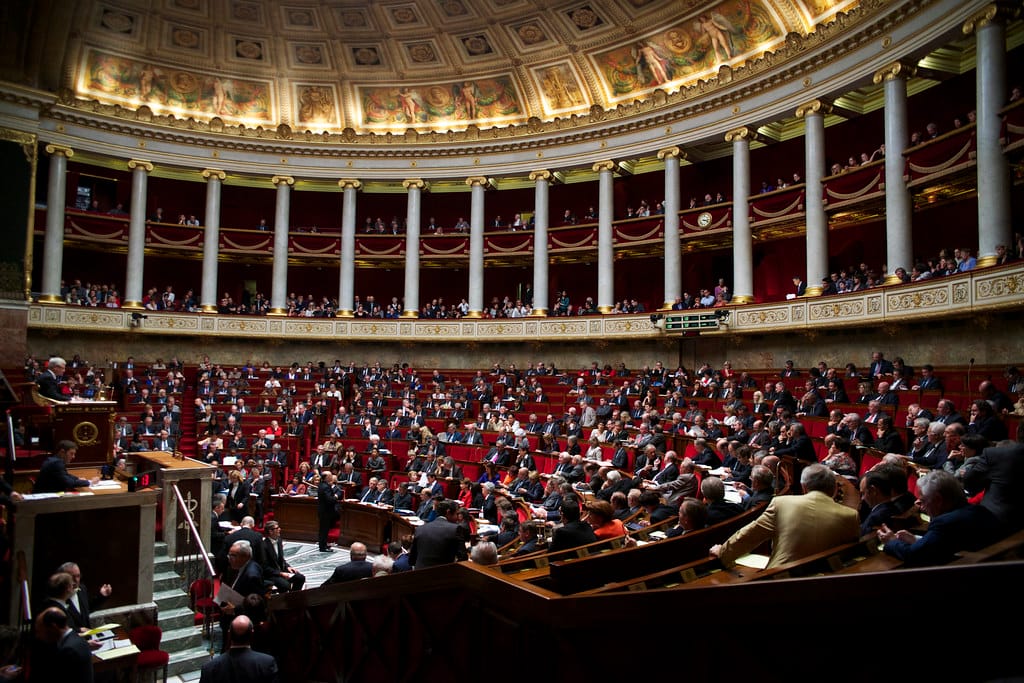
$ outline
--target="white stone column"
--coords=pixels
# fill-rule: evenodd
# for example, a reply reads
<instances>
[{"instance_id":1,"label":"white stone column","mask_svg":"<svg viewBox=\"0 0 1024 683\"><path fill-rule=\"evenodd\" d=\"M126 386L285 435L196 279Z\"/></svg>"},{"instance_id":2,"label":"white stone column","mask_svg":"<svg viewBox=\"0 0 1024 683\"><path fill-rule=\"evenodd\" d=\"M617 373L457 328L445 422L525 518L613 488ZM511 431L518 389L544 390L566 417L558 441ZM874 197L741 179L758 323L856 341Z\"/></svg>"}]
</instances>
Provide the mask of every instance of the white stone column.
<instances>
[{"instance_id":1,"label":"white stone column","mask_svg":"<svg viewBox=\"0 0 1024 683\"><path fill-rule=\"evenodd\" d=\"M65 146L50 144L45 149L51 158L50 163L47 196L47 209L46 228L44 240L43 259L42 287L39 303L64 303L60 289L62 270L64 230L65 221L67 160L74 155L73 150Z\"/></svg>"},{"instance_id":2,"label":"white stone column","mask_svg":"<svg viewBox=\"0 0 1024 683\"><path fill-rule=\"evenodd\" d=\"M122 306L127 309L139 309L143 308L142 299L146 222L148 175L154 169L151 162L133 159L126 164L132 171L132 192L130 214L128 251L126 270L126 283Z\"/></svg>"},{"instance_id":3,"label":"white stone column","mask_svg":"<svg viewBox=\"0 0 1024 683\"><path fill-rule=\"evenodd\" d=\"M749 127L741 127L726 133L725 140L732 143L733 155L733 212L732 216L733 228L733 267L732 302L739 304L750 303L753 299L753 269L752 236L749 214L750 182L750 144L756 137L756 132Z\"/></svg>"},{"instance_id":4,"label":"white stone column","mask_svg":"<svg viewBox=\"0 0 1024 683\"><path fill-rule=\"evenodd\" d=\"M276 316L287 316L287 290L289 231L290 227L290 191L295 182L294 178L289 176L275 176L270 180L277 188L276 197L273 254L271 307L267 315Z\"/></svg>"},{"instance_id":5,"label":"white stone column","mask_svg":"<svg viewBox=\"0 0 1024 683\"><path fill-rule=\"evenodd\" d=\"M884 110L886 235L886 245L885 284L897 284L901 281L894 271L902 267L909 273L914 264L912 236L913 207L910 192L905 179L905 159L903 154L909 143L909 134L907 114L907 80L913 76L916 70L912 64L896 61L875 73L874 82L883 84L885 100Z\"/></svg>"},{"instance_id":6,"label":"white stone column","mask_svg":"<svg viewBox=\"0 0 1024 683\"><path fill-rule=\"evenodd\" d=\"M213 169L206 169L201 172L207 183L203 253L203 261L200 305L202 312L211 313L217 312L219 237L221 202L221 188L226 175L224 171Z\"/></svg>"},{"instance_id":7,"label":"white stone column","mask_svg":"<svg viewBox=\"0 0 1024 683\"><path fill-rule=\"evenodd\" d=\"M798 107L796 114L798 118L803 118L805 123L805 192L807 285L806 296L816 296L822 293L822 279L828 275L828 221L823 202L823 183L826 161L824 131L824 115L830 111L830 106L821 100L814 100Z\"/></svg>"},{"instance_id":8,"label":"white stone column","mask_svg":"<svg viewBox=\"0 0 1024 683\"><path fill-rule=\"evenodd\" d=\"M403 185L407 191L406 259L405 264L404 307L401 316L405 318L416 318L419 314L419 263L421 206L422 192L427 186L423 179L415 178L403 180Z\"/></svg>"},{"instance_id":9,"label":"white stone column","mask_svg":"<svg viewBox=\"0 0 1024 683\"><path fill-rule=\"evenodd\" d=\"M357 193L362 184L358 179L343 179L338 181L338 185L343 188L342 229L340 252L339 296L339 305L337 317L353 317L354 311L355 240L356 222L356 207Z\"/></svg>"},{"instance_id":10,"label":"white stone column","mask_svg":"<svg viewBox=\"0 0 1024 683\"><path fill-rule=\"evenodd\" d=\"M533 237L534 259L533 264L533 299L531 316L538 317L544 317L548 316L549 278L548 246L549 208L549 186L554 174L547 170L537 170L530 173L529 177L535 185L534 224Z\"/></svg>"},{"instance_id":11,"label":"white stone column","mask_svg":"<svg viewBox=\"0 0 1024 683\"><path fill-rule=\"evenodd\" d=\"M1008 96L1006 69L1006 47L1005 22L1014 15L1014 8L998 4L991 4L964 25L963 32L968 35L974 33L976 40L976 128L977 159L978 251L977 262L979 266L993 265L996 261L996 245L1012 246L1011 189L1010 167L1000 142L1001 118L1000 110L1005 106Z\"/></svg>"},{"instance_id":12,"label":"white stone column","mask_svg":"<svg viewBox=\"0 0 1024 683\"><path fill-rule=\"evenodd\" d=\"M484 299L484 241L485 219L485 191L488 184L487 178L482 176L474 176L466 179L466 183L471 187L469 278L468 302L469 308L466 318L481 318L483 313Z\"/></svg>"},{"instance_id":13,"label":"white stone column","mask_svg":"<svg viewBox=\"0 0 1024 683\"><path fill-rule=\"evenodd\" d=\"M610 313L614 307L614 256L613 227L614 211L613 178L614 161L606 160L594 164L592 169L599 174L598 243L598 292L597 307L599 312L603 314Z\"/></svg>"},{"instance_id":14,"label":"white stone column","mask_svg":"<svg viewBox=\"0 0 1024 683\"><path fill-rule=\"evenodd\" d=\"M664 235L664 300L661 310L670 310L676 299L681 297L681 249L679 229L680 193L680 163L687 155L678 147L670 147L658 151L658 158L664 161L664 201L663 205Z\"/></svg>"}]
</instances>

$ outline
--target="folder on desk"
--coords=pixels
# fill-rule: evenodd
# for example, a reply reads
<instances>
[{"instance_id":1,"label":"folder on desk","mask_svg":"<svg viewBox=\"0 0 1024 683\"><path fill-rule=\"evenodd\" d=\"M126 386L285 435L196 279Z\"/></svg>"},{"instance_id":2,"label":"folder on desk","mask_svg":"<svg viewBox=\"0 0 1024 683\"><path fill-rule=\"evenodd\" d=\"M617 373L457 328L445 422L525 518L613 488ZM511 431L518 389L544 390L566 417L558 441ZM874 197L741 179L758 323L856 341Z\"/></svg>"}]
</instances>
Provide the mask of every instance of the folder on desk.
<instances>
[{"instance_id":1,"label":"folder on desk","mask_svg":"<svg viewBox=\"0 0 1024 683\"><path fill-rule=\"evenodd\" d=\"M133 654L138 654L140 651L136 645L132 644L125 647L119 647L93 652L94 656L99 659L105 661Z\"/></svg>"}]
</instances>

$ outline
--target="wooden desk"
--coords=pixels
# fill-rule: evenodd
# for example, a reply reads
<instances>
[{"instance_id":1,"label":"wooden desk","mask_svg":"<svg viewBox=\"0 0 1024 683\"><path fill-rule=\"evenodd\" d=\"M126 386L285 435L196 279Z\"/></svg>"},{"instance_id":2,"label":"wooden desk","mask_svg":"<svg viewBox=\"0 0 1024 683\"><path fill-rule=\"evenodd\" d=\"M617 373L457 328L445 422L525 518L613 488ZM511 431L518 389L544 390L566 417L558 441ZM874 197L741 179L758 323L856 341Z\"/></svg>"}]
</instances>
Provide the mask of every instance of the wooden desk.
<instances>
[{"instance_id":1,"label":"wooden desk","mask_svg":"<svg viewBox=\"0 0 1024 683\"><path fill-rule=\"evenodd\" d=\"M364 543L375 553L387 543L413 533L414 526L407 518L396 514L390 509L343 500L339 505L340 511L339 543L346 546L356 541ZM287 539L311 542L316 542L319 528L316 497L306 496L288 496L276 495L271 497L275 518L282 526L282 533Z\"/></svg>"}]
</instances>

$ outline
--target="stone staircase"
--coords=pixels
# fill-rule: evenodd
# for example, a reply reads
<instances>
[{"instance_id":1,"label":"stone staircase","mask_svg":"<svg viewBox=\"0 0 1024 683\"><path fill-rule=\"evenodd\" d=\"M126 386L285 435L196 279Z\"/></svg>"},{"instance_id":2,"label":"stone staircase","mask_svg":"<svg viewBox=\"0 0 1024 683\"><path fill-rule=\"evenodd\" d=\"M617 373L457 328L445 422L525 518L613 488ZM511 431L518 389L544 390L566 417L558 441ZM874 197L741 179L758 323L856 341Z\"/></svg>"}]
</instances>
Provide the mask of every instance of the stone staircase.
<instances>
[{"instance_id":1,"label":"stone staircase","mask_svg":"<svg viewBox=\"0 0 1024 683\"><path fill-rule=\"evenodd\" d=\"M185 672L198 671L210 657L208 641L203 639L201 625L195 625L193 610L189 607L189 596L183 578L175 571L173 558L168 556L166 543L157 542L154 549L154 575L153 598L158 610L158 624L164 632L160 648L170 654L168 675L177 675Z\"/></svg>"}]
</instances>

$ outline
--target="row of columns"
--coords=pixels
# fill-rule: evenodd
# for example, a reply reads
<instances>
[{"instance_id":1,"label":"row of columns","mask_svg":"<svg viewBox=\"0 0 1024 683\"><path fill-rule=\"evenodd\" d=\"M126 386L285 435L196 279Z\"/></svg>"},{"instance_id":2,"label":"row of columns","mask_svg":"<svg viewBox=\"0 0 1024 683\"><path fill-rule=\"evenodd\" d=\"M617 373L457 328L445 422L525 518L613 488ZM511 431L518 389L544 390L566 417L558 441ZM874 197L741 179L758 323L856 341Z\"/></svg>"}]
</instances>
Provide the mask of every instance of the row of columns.
<instances>
[{"instance_id":1,"label":"row of columns","mask_svg":"<svg viewBox=\"0 0 1024 683\"><path fill-rule=\"evenodd\" d=\"M997 244L1008 244L1011 236L1009 167L1000 144L1000 110L1006 97L1005 10L993 4L964 25L963 32L977 36L977 150L979 266L994 263ZM907 79L915 74L915 66L897 61L876 72L873 82L883 84L885 104L886 283L896 282L895 269L912 267L912 200L904 178L904 151L910 141L907 120ZM807 294L820 294L820 281L828 275L828 219L822 197L826 162L824 119L831 107L820 99L799 106L795 113L805 123L806 270ZM738 127L724 136L733 146L733 303L754 301L752 237L748 209L750 194L750 145L758 136L752 128ZM52 144L45 148L51 156L41 302L60 303L67 161L75 153L68 147ZM674 146L657 151L664 164L664 309L668 309L681 295L682 264L679 227L680 193L679 168L687 153ZM151 162L132 158L126 165L133 171L124 308L142 308L148 174L154 169ZM608 159L592 165L598 177L597 309L604 314L614 308L613 180L616 163ZM222 184L227 175L222 170L204 169L207 188L200 308L209 313L217 310L217 270ZM535 186L533 316L548 315L548 267L549 187L557 176L545 168L529 174ZM471 190L468 317L480 318L484 309L484 267L485 193L490 181L481 175L465 179ZM271 178L276 190L272 276L271 315L286 315L290 195L295 179L282 175ZM428 184L416 177L402 181L407 193L404 302L403 317L417 317L419 308L421 198ZM356 202L361 182L353 178L337 181L343 192L338 316L347 317L354 313Z\"/></svg>"}]
</instances>

